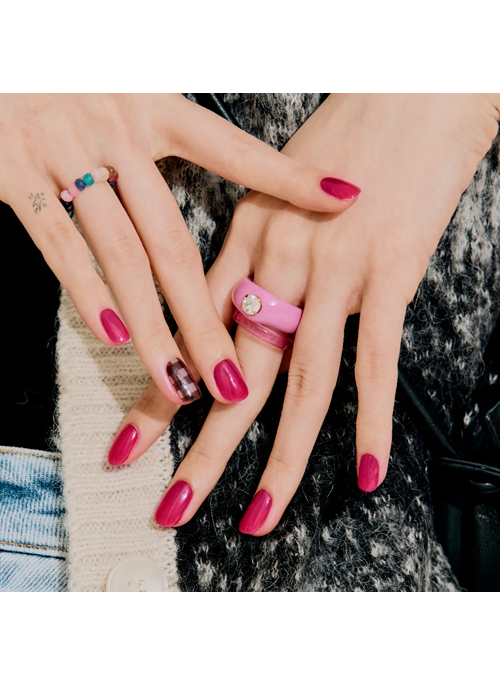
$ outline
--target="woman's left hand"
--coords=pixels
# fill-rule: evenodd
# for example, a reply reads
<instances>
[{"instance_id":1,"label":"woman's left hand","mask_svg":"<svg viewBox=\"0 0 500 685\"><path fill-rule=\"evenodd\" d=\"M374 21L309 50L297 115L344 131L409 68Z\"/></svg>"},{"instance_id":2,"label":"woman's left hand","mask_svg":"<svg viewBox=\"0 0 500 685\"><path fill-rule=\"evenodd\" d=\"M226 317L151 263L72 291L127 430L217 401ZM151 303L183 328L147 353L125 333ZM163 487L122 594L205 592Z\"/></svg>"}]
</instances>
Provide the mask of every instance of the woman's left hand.
<instances>
[{"instance_id":1,"label":"woman's left hand","mask_svg":"<svg viewBox=\"0 0 500 685\"><path fill-rule=\"evenodd\" d=\"M226 242L207 278L219 314L229 328L232 314L231 290L245 275L273 294L304 309L291 355L286 396L274 446L255 496L240 525L241 532L264 536L276 526L299 484L331 400L336 383L342 350L346 316L360 312L356 367L358 406L356 445L359 487L372 492L386 476L392 437L392 417L397 380L398 359L406 307L413 298L435 248L479 162L489 148L498 130L498 100L484 96L352 96L331 96L288 143L283 152L303 162L327 168L337 159L337 175L353 180L363 191L357 204L342 216L321 215L292 207L287 203L252 191L239 203ZM263 342L239 327L234 342L250 393L245 401L230 405L215 401L199 436L177 470L155 517L162 526L182 525L191 518L217 482L233 452L267 400L283 360L283 351ZM139 436L125 463L133 462L159 437L176 411L152 383L123 425L134 424Z\"/></svg>"}]
</instances>

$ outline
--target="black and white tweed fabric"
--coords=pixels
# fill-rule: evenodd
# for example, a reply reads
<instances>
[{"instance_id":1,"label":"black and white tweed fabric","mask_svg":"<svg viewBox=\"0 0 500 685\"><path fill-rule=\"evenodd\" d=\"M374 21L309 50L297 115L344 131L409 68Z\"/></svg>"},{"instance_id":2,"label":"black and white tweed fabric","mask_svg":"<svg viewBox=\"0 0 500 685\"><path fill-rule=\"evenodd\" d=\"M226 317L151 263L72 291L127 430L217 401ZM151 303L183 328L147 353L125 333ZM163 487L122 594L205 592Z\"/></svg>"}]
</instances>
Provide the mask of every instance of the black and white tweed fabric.
<instances>
[{"instance_id":1,"label":"black and white tweed fabric","mask_svg":"<svg viewBox=\"0 0 500 685\"><path fill-rule=\"evenodd\" d=\"M337 389L301 485L277 528L264 538L249 538L238 533L238 524L253 495L270 451L280 414L286 381L280 377L268 402L234 454L218 484L192 521L178 530L176 536L178 572L181 589L188 591L455 591L460 589L434 533L428 476L429 453L414 425L396 403L390 468L385 482L371 495L357 489L355 465L356 393L354 375L356 318L349 322ZM439 245L406 316L400 363L451 432L460 422L474 423L475 412L465 418L460 414L482 372L482 355L500 312L500 202L499 141L498 137L463 197ZM160 164L208 268L216 256L229 226L233 210L245 190L187 162L171 159ZM279 149L321 103L319 94L227 94L224 103L244 129ZM171 444L177 463L184 457L201 426L211 403L204 392L204 399L180 411L171 428Z\"/></svg>"}]
</instances>

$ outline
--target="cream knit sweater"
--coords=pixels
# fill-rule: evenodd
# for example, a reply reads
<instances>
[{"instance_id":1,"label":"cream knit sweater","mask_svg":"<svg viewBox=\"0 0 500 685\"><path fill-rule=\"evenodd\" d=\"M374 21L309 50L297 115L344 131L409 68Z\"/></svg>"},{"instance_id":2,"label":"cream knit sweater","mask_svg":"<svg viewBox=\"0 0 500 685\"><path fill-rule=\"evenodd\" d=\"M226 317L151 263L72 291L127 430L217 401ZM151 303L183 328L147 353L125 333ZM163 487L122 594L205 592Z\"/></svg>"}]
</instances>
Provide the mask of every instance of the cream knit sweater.
<instances>
[{"instance_id":1,"label":"cream knit sweater","mask_svg":"<svg viewBox=\"0 0 500 685\"><path fill-rule=\"evenodd\" d=\"M103 591L110 572L121 559L132 556L144 556L156 562L164 570L171 590L178 590L176 563L175 531L161 528L154 522L153 513L172 475L173 465L167 432L134 466L112 467L107 463L106 455L120 422L139 397L149 381L149 375L138 358L131 343L115 348L106 347L93 336L77 312L67 292L63 290L59 312L60 327L58 339L59 427L60 450L63 456L63 471L69 540L69 591Z\"/></svg>"}]
</instances>

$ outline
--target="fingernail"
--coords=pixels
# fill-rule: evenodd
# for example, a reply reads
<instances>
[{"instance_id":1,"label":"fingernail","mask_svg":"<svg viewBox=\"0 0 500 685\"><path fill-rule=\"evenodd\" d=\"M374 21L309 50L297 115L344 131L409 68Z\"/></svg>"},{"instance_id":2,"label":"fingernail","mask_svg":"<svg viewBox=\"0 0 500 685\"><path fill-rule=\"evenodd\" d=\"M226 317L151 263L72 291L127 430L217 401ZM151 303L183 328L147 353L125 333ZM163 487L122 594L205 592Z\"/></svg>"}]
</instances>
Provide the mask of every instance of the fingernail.
<instances>
[{"instance_id":1,"label":"fingernail","mask_svg":"<svg viewBox=\"0 0 500 685\"><path fill-rule=\"evenodd\" d=\"M360 188L343 180L335 178L328 177L321 180L320 185L324 192L341 200L349 200L355 198L360 194L361 190Z\"/></svg>"},{"instance_id":2,"label":"fingernail","mask_svg":"<svg viewBox=\"0 0 500 685\"><path fill-rule=\"evenodd\" d=\"M175 358L167 363L167 373L168 377L180 399L185 402L192 402L201 398L202 394L196 382L185 364L179 358Z\"/></svg>"},{"instance_id":3,"label":"fingernail","mask_svg":"<svg viewBox=\"0 0 500 685\"><path fill-rule=\"evenodd\" d=\"M180 520L191 500L193 495L193 491L189 483L185 481L178 481L169 489L163 498L155 514L155 520L160 526L167 527L175 526Z\"/></svg>"},{"instance_id":4,"label":"fingernail","mask_svg":"<svg viewBox=\"0 0 500 685\"><path fill-rule=\"evenodd\" d=\"M238 402L244 400L248 395L248 388L236 365L230 360L226 359L218 363L214 370L214 376L216 384L222 396L226 399L232 402Z\"/></svg>"},{"instance_id":5,"label":"fingernail","mask_svg":"<svg viewBox=\"0 0 500 685\"><path fill-rule=\"evenodd\" d=\"M268 515L272 505L272 496L265 490L260 490L255 496L244 515L240 523L239 529L241 533L248 534L255 534L261 527L265 521Z\"/></svg>"},{"instance_id":6,"label":"fingernail","mask_svg":"<svg viewBox=\"0 0 500 685\"><path fill-rule=\"evenodd\" d=\"M102 311L100 316L101 322L110 340L116 344L122 344L130 340L130 335L124 324L112 309L107 309Z\"/></svg>"},{"instance_id":7,"label":"fingernail","mask_svg":"<svg viewBox=\"0 0 500 685\"><path fill-rule=\"evenodd\" d=\"M130 424L123 428L116 438L108 453L108 461L111 465L115 466L123 464L126 461L138 439L138 431L134 425Z\"/></svg>"},{"instance_id":8,"label":"fingernail","mask_svg":"<svg viewBox=\"0 0 500 685\"><path fill-rule=\"evenodd\" d=\"M371 492L377 489L379 477L379 462L372 454L364 454L361 459L358 478L358 487L365 492Z\"/></svg>"}]
</instances>

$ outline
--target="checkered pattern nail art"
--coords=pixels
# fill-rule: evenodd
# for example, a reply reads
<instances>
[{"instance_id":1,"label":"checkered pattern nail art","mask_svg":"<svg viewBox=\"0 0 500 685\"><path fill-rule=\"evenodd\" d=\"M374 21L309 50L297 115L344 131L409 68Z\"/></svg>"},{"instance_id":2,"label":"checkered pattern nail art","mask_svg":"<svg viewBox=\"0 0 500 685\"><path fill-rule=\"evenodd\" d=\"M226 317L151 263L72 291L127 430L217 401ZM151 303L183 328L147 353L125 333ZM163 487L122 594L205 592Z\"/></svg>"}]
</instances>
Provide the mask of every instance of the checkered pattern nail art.
<instances>
[{"instance_id":1,"label":"checkered pattern nail art","mask_svg":"<svg viewBox=\"0 0 500 685\"><path fill-rule=\"evenodd\" d=\"M167 363L167 374L169 379L181 400L187 402L191 402L201 398L201 392L193 377L184 363L179 358L175 358Z\"/></svg>"}]
</instances>

